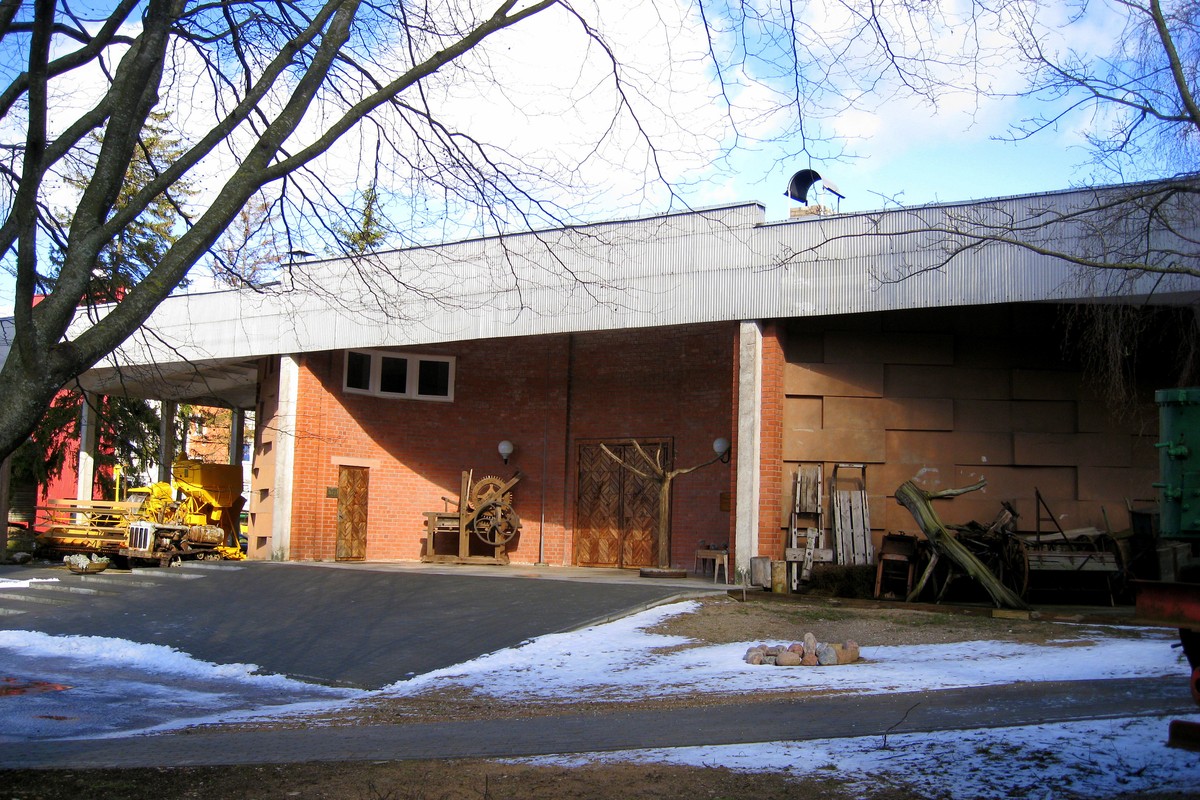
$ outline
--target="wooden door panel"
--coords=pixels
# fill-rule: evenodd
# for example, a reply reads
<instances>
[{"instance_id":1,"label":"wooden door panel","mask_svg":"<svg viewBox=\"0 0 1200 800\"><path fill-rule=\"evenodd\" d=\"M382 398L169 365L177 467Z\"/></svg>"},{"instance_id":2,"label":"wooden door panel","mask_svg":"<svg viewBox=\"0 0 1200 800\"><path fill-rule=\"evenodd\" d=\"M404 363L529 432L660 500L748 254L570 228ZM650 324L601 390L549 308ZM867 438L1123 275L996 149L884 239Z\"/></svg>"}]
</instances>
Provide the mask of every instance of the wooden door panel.
<instances>
[{"instance_id":1,"label":"wooden door panel","mask_svg":"<svg viewBox=\"0 0 1200 800\"><path fill-rule=\"evenodd\" d=\"M335 558L340 561L365 559L366 548L369 470L363 467L343 467L339 468L336 551Z\"/></svg>"},{"instance_id":2,"label":"wooden door panel","mask_svg":"<svg viewBox=\"0 0 1200 800\"><path fill-rule=\"evenodd\" d=\"M624 468L601 450L600 444L580 444L578 451L578 485L576 521L576 563L581 566L634 568L657 565L655 538L659 501L659 488L656 482ZM609 450L628 464L637 464L640 458L630 443L605 443ZM665 455L669 455L669 441L643 442L643 446L651 455L659 447L667 448Z\"/></svg>"},{"instance_id":3,"label":"wooden door panel","mask_svg":"<svg viewBox=\"0 0 1200 800\"><path fill-rule=\"evenodd\" d=\"M598 446L585 446L580 448L579 491L577 537L577 563L586 566L618 567L620 551L620 466L602 452Z\"/></svg>"},{"instance_id":4,"label":"wooden door panel","mask_svg":"<svg viewBox=\"0 0 1200 800\"><path fill-rule=\"evenodd\" d=\"M622 565L626 567L643 567L656 566L655 537L659 505L659 488L657 483L624 469L622 500L622 528L623 532L622 553ZM625 457L636 456L630 447Z\"/></svg>"}]
</instances>

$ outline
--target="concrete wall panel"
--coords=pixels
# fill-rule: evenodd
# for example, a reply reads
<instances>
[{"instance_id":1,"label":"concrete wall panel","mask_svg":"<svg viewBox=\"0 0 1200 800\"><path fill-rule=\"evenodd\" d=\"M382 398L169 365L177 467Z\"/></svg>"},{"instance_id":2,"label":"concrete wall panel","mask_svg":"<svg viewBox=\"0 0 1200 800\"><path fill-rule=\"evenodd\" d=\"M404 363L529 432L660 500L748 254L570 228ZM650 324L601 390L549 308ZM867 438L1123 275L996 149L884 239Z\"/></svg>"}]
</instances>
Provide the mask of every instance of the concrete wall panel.
<instances>
[{"instance_id":1,"label":"concrete wall panel","mask_svg":"<svg viewBox=\"0 0 1200 800\"><path fill-rule=\"evenodd\" d=\"M1010 395L1010 379L1008 370L935 365L897 365L886 365L885 378L885 394L889 397L959 398L970 399L1008 399Z\"/></svg>"},{"instance_id":2,"label":"concrete wall panel","mask_svg":"<svg viewBox=\"0 0 1200 800\"><path fill-rule=\"evenodd\" d=\"M844 428L863 427L893 430L949 431L954 428L953 400L932 398L827 398L825 406L825 428Z\"/></svg>"},{"instance_id":3,"label":"concrete wall panel","mask_svg":"<svg viewBox=\"0 0 1200 800\"><path fill-rule=\"evenodd\" d=\"M952 336L947 334L926 334L889 331L874 333L839 331L832 331L825 335L824 357L825 363L872 363L924 365L935 364L949 365L954 363L954 341Z\"/></svg>"},{"instance_id":4,"label":"concrete wall panel","mask_svg":"<svg viewBox=\"0 0 1200 800\"><path fill-rule=\"evenodd\" d=\"M883 393L883 364L840 364L788 363L785 368L784 381L785 393L789 395L869 397L880 397Z\"/></svg>"},{"instance_id":5,"label":"concrete wall panel","mask_svg":"<svg viewBox=\"0 0 1200 800\"><path fill-rule=\"evenodd\" d=\"M1010 435L1000 433L917 432L899 431L888 431L886 435L887 447L887 461L908 464L922 464L942 462L948 460L961 464L1007 465L1012 463L1013 452Z\"/></svg>"},{"instance_id":6,"label":"concrete wall panel","mask_svg":"<svg viewBox=\"0 0 1200 800\"><path fill-rule=\"evenodd\" d=\"M1013 434L1013 450L1016 463L1032 465L1063 465L1129 467L1132 461L1132 439L1129 435L1113 434L1067 434L1018 432Z\"/></svg>"},{"instance_id":7,"label":"concrete wall panel","mask_svg":"<svg viewBox=\"0 0 1200 800\"><path fill-rule=\"evenodd\" d=\"M848 430L796 431L784 444L783 455L784 461L803 461L877 463L885 460L885 432L880 430Z\"/></svg>"}]
</instances>

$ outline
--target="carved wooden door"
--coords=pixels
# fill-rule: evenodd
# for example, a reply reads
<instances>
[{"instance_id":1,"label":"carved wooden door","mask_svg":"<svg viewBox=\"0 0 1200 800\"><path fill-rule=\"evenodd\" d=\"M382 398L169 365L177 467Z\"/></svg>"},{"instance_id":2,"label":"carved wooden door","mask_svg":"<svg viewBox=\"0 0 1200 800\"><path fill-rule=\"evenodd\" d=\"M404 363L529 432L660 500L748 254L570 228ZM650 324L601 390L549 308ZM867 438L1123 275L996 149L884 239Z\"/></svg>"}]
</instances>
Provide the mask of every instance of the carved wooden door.
<instances>
[{"instance_id":1,"label":"carved wooden door","mask_svg":"<svg viewBox=\"0 0 1200 800\"><path fill-rule=\"evenodd\" d=\"M599 442L579 445L579 471L576 530L576 563L581 566L636 568L656 565L655 536L659 504L659 487L656 482L624 468L601 450ZM628 464L637 465L640 458L629 442L607 442L608 449ZM669 455L669 441L641 441L643 448L652 455L661 447L665 458Z\"/></svg>"},{"instance_id":2,"label":"carved wooden door","mask_svg":"<svg viewBox=\"0 0 1200 800\"><path fill-rule=\"evenodd\" d=\"M368 496L368 468L341 466L339 470L337 516L336 561L364 560L366 549Z\"/></svg>"}]
</instances>

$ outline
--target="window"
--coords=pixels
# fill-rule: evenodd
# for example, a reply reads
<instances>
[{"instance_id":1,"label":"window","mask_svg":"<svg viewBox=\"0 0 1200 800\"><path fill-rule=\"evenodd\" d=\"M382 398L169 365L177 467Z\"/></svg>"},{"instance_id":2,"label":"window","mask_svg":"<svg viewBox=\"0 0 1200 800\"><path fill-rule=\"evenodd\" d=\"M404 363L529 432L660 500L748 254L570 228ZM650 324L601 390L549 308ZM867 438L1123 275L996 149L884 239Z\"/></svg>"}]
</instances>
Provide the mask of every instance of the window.
<instances>
[{"instance_id":1,"label":"window","mask_svg":"<svg viewBox=\"0 0 1200 800\"><path fill-rule=\"evenodd\" d=\"M407 354L378 351L346 351L343 390L349 393L367 394L385 397L446 401L453 400L455 358L451 357Z\"/></svg>"},{"instance_id":2,"label":"window","mask_svg":"<svg viewBox=\"0 0 1200 800\"><path fill-rule=\"evenodd\" d=\"M345 388L363 391L370 391L371 365L371 358L369 354L351 351L347 353Z\"/></svg>"},{"instance_id":3,"label":"window","mask_svg":"<svg viewBox=\"0 0 1200 800\"><path fill-rule=\"evenodd\" d=\"M385 394L408 394L408 360L404 358L381 356L379 392Z\"/></svg>"}]
</instances>

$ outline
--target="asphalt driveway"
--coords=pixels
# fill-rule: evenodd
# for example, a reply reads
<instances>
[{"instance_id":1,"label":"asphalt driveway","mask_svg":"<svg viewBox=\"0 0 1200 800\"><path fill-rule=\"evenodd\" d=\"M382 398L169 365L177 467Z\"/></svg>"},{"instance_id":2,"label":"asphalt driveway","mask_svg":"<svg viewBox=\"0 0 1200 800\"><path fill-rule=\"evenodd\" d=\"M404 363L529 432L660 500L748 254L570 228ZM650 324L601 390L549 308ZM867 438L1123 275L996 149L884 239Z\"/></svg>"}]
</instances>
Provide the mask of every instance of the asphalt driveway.
<instances>
[{"instance_id":1,"label":"asphalt driveway","mask_svg":"<svg viewBox=\"0 0 1200 800\"><path fill-rule=\"evenodd\" d=\"M0 629L41 631L48 634L101 636L174 647L207 662L257 664L261 671L323 684L375 689L421 673L452 665L550 633L565 631L624 615L702 589L668 581L622 582L602 579L566 580L544 579L554 573L510 566L486 573L363 565L351 568L329 565L251 562L236 565L216 564L75 577L63 569L5 568L0 577L54 576L58 581L0 593Z\"/></svg>"}]
</instances>

